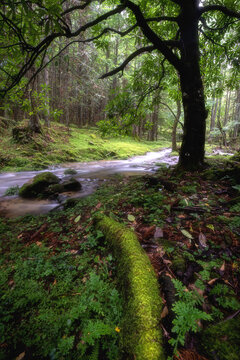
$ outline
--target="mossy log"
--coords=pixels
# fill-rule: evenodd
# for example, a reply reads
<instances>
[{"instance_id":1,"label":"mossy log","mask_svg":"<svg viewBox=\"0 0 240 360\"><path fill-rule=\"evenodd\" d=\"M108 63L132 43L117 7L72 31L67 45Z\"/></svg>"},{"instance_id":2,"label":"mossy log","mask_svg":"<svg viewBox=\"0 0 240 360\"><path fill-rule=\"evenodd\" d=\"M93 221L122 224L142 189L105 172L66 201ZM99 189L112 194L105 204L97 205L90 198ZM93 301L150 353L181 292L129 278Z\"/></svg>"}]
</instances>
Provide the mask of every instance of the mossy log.
<instances>
[{"instance_id":1,"label":"mossy log","mask_svg":"<svg viewBox=\"0 0 240 360\"><path fill-rule=\"evenodd\" d=\"M121 333L121 343L123 350L123 359L126 360L164 360L165 356L163 351L162 340L162 333L160 323L162 304L157 279L148 257L142 249L134 232L124 226L105 216L98 216L96 219L97 228L101 230L111 245L117 262L119 283L124 296L124 318L121 325L122 329Z\"/></svg>"}]
</instances>

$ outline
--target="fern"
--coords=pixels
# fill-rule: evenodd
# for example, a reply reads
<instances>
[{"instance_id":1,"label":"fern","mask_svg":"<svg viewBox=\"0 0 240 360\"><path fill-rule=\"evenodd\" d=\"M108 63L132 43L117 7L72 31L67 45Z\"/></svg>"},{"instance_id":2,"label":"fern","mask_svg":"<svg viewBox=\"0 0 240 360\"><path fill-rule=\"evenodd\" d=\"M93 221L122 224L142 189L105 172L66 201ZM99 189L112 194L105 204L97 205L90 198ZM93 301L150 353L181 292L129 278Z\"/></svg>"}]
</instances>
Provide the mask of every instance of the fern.
<instances>
[{"instance_id":1,"label":"fern","mask_svg":"<svg viewBox=\"0 0 240 360\"><path fill-rule=\"evenodd\" d=\"M92 352L88 359L91 360L98 360L99 354L99 342L96 342Z\"/></svg>"},{"instance_id":2,"label":"fern","mask_svg":"<svg viewBox=\"0 0 240 360\"><path fill-rule=\"evenodd\" d=\"M176 334L176 338L169 339L169 343L173 346L174 355L176 351L179 344L184 345L186 333L190 331L195 332L199 331L198 321L201 320L208 320L208 321L212 319L211 315L203 311L198 308L203 302L203 297L195 291L188 291L185 287L180 281L176 279L172 279L172 281L176 290L179 300L175 302L172 309L175 314L175 318L173 321L173 325L172 332Z\"/></svg>"}]
</instances>

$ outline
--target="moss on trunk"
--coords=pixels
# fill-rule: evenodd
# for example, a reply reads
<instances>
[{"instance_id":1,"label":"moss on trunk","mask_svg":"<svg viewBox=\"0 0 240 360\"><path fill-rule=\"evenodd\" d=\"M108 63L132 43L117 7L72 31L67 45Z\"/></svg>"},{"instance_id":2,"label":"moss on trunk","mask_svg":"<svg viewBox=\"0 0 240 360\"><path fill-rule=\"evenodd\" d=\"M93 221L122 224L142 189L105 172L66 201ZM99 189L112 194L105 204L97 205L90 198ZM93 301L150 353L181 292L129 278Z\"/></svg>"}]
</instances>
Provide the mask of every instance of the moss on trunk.
<instances>
[{"instance_id":1,"label":"moss on trunk","mask_svg":"<svg viewBox=\"0 0 240 360\"><path fill-rule=\"evenodd\" d=\"M122 225L105 216L100 216L96 218L97 226L103 233L112 246L118 265L118 275L120 282L121 290L123 291L125 302L124 317L122 325L121 338L122 346L124 354L124 360L128 359L143 360L161 360L165 359L162 343L162 336L160 322L162 306L162 302L160 296L158 283L155 274L148 257L142 249L134 232L128 229Z\"/></svg>"}]
</instances>

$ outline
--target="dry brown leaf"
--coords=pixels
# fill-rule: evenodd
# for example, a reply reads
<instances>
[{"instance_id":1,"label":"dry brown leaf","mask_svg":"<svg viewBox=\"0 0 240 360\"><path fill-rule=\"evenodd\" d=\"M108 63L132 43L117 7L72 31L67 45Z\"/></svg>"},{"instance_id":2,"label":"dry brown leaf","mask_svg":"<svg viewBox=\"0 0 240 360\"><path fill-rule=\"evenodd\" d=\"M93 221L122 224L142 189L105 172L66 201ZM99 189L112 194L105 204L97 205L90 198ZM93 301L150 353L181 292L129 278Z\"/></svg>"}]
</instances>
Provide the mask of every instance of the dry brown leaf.
<instances>
[{"instance_id":1,"label":"dry brown leaf","mask_svg":"<svg viewBox=\"0 0 240 360\"><path fill-rule=\"evenodd\" d=\"M206 247L207 245L207 240L205 235L201 232L199 234L199 242L202 247Z\"/></svg>"},{"instance_id":2,"label":"dry brown leaf","mask_svg":"<svg viewBox=\"0 0 240 360\"><path fill-rule=\"evenodd\" d=\"M95 209L99 209L102 205L100 201L96 206Z\"/></svg>"},{"instance_id":3,"label":"dry brown leaf","mask_svg":"<svg viewBox=\"0 0 240 360\"><path fill-rule=\"evenodd\" d=\"M166 307L165 305L162 311L161 316L162 319L166 317L168 314L169 313L167 305Z\"/></svg>"},{"instance_id":4,"label":"dry brown leaf","mask_svg":"<svg viewBox=\"0 0 240 360\"><path fill-rule=\"evenodd\" d=\"M78 250L76 250L72 249L71 251L70 249L70 253L75 255L76 254L78 253Z\"/></svg>"},{"instance_id":5,"label":"dry brown leaf","mask_svg":"<svg viewBox=\"0 0 240 360\"><path fill-rule=\"evenodd\" d=\"M25 352L23 352L17 356L16 359L17 360L22 360L25 356Z\"/></svg>"},{"instance_id":6,"label":"dry brown leaf","mask_svg":"<svg viewBox=\"0 0 240 360\"><path fill-rule=\"evenodd\" d=\"M41 247L42 246L42 242L37 241L36 244L37 246Z\"/></svg>"},{"instance_id":7,"label":"dry brown leaf","mask_svg":"<svg viewBox=\"0 0 240 360\"><path fill-rule=\"evenodd\" d=\"M218 278L213 278L215 279L212 279L209 281L208 282L209 285L211 285L215 283L217 279L218 281Z\"/></svg>"},{"instance_id":8,"label":"dry brown leaf","mask_svg":"<svg viewBox=\"0 0 240 360\"><path fill-rule=\"evenodd\" d=\"M220 271L223 271L224 273L225 269L225 260L220 268Z\"/></svg>"},{"instance_id":9,"label":"dry brown leaf","mask_svg":"<svg viewBox=\"0 0 240 360\"><path fill-rule=\"evenodd\" d=\"M154 239L163 238L163 230L161 228L157 227L156 228L154 235Z\"/></svg>"},{"instance_id":10,"label":"dry brown leaf","mask_svg":"<svg viewBox=\"0 0 240 360\"><path fill-rule=\"evenodd\" d=\"M163 259L163 263L167 265L172 264L172 261L165 259Z\"/></svg>"},{"instance_id":11,"label":"dry brown leaf","mask_svg":"<svg viewBox=\"0 0 240 360\"><path fill-rule=\"evenodd\" d=\"M195 286L197 285L194 284L190 284L189 287L191 289L197 291L197 293L201 296L203 296L204 292L205 291Z\"/></svg>"}]
</instances>

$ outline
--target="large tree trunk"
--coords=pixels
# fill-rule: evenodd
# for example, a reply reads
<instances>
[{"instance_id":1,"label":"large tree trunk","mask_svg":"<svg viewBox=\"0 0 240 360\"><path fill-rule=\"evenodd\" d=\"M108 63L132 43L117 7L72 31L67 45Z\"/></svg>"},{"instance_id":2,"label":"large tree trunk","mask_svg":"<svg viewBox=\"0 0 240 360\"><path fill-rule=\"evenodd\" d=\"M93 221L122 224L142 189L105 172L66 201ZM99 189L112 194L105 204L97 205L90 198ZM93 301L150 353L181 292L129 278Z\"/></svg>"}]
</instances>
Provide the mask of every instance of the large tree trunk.
<instances>
[{"instance_id":1,"label":"large tree trunk","mask_svg":"<svg viewBox=\"0 0 240 360\"><path fill-rule=\"evenodd\" d=\"M184 128L183 139L180 152L179 163L181 168L192 170L202 167L204 163L204 156L205 138L207 113L205 105L204 92L202 80L199 63L199 49L198 28L197 5L198 1L187 1L183 6L179 21L181 40L183 45L181 49L181 58L184 64L183 69L179 72L184 113Z\"/></svg>"}]
</instances>

